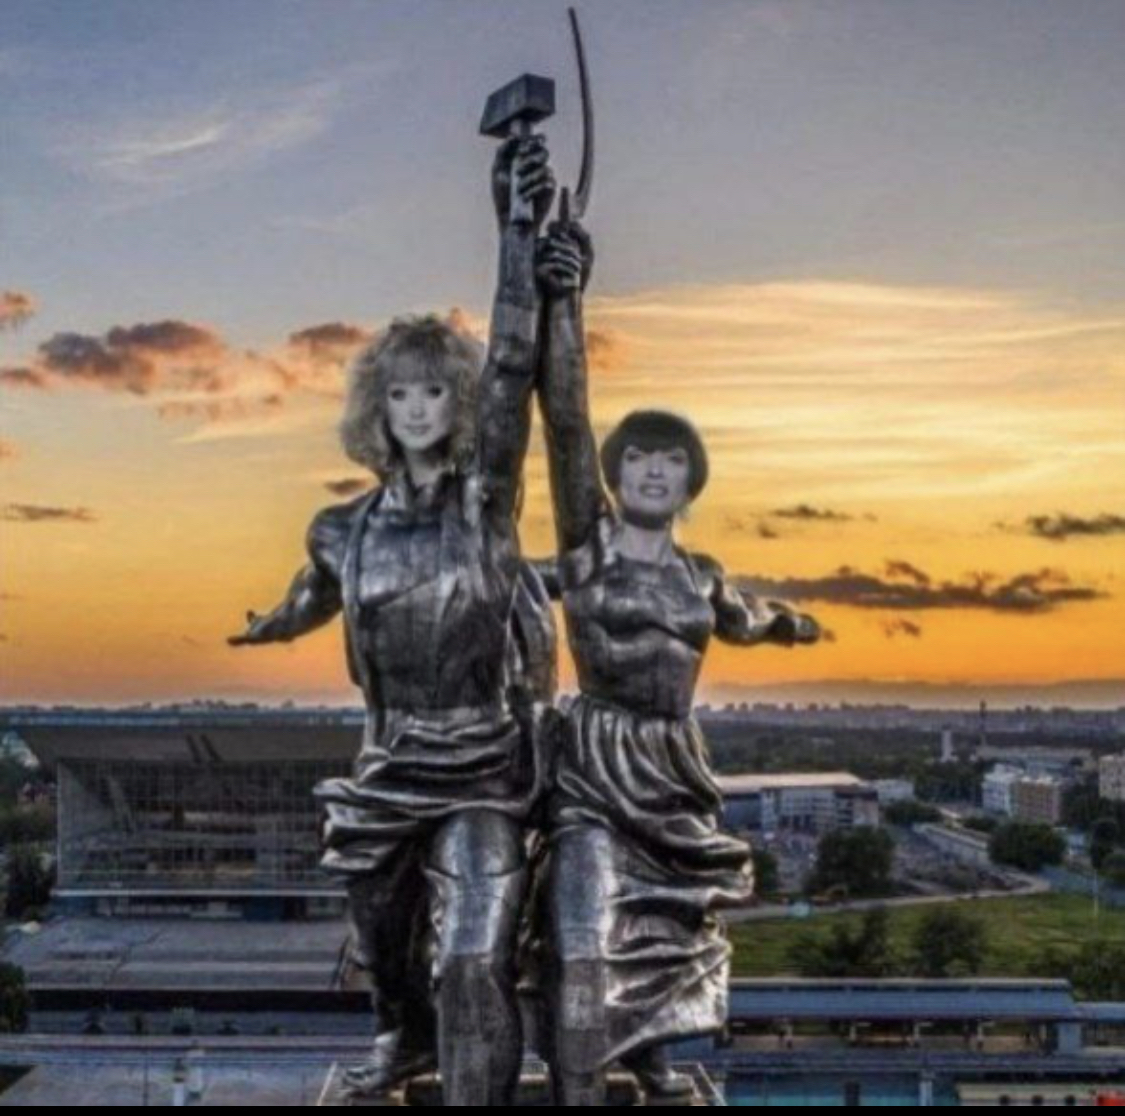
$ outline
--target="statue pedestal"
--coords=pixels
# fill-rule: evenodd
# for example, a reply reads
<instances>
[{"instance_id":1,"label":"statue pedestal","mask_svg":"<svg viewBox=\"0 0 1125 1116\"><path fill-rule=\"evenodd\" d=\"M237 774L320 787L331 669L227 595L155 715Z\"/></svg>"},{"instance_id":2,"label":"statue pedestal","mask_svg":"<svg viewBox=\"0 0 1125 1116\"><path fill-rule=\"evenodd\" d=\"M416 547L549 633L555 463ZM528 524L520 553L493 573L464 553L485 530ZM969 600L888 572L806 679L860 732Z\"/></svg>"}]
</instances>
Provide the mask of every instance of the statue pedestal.
<instances>
[{"instance_id":1,"label":"statue pedestal","mask_svg":"<svg viewBox=\"0 0 1125 1116\"><path fill-rule=\"evenodd\" d=\"M317 1106L441 1106L440 1080L435 1076L429 1075L414 1079L404 1089L377 1100L348 1097L341 1087L342 1067L334 1064L329 1072ZM631 1076L626 1074L614 1074L610 1076L608 1106L666 1105L671 1102L647 1101ZM541 1070L527 1070L522 1076L517 1106L551 1106L547 1074ZM686 1067L697 1080L697 1093L693 1099L676 1101L673 1106L698 1106L725 1105L705 1073L696 1067Z\"/></svg>"}]
</instances>

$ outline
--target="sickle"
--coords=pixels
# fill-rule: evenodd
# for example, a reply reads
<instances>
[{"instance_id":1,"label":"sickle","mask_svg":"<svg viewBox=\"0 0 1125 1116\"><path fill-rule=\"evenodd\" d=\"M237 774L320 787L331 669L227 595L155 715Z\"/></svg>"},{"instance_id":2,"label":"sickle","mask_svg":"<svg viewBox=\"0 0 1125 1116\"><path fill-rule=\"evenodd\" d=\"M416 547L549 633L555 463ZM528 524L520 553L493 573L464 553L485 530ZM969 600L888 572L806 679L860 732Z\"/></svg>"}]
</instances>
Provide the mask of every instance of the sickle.
<instances>
[{"instance_id":1,"label":"sickle","mask_svg":"<svg viewBox=\"0 0 1125 1116\"><path fill-rule=\"evenodd\" d=\"M574 218L580 221L584 216L589 204L594 182L595 128L593 101L587 59L577 10L570 7L569 12L578 63L583 113L583 151L579 183L574 193L571 209Z\"/></svg>"}]
</instances>

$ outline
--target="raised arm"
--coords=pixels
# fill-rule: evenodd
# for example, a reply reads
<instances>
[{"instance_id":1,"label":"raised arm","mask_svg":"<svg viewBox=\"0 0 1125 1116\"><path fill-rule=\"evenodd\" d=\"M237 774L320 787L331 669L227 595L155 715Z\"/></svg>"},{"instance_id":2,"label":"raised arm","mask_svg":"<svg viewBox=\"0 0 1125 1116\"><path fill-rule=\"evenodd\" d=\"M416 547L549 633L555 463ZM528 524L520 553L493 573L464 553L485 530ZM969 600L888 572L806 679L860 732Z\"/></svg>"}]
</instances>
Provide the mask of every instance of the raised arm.
<instances>
[{"instance_id":1,"label":"raised arm","mask_svg":"<svg viewBox=\"0 0 1125 1116\"><path fill-rule=\"evenodd\" d=\"M233 646L291 641L328 623L342 610L342 598L340 576L342 558L347 541L351 519L346 508L332 507L320 512L309 527L306 543L310 561L296 574L282 603L265 616L248 612L246 631L227 640Z\"/></svg>"},{"instance_id":2,"label":"raised arm","mask_svg":"<svg viewBox=\"0 0 1125 1116\"><path fill-rule=\"evenodd\" d=\"M608 507L602 483L590 413L582 292L592 267L593 251L589 236L575 223L553 225L541 251L539 275L545 301L547 326L539 388L549 459L549 469L559 549L564 554L584 545L593 535L598 519Z\"/></svg>"},{"instance_id":3,"label":"raised arm","mask_svg":"<svg viewBox=\"0 0 1125 1116\"><path fill-rule=\"evenodd\" d=\"M553 201L555 188L544 139L538 136L523 140L511 139L500 148L493 171L493 189L500 226L500 258L487 361L481 384L478 412L478 459L483 477L490 513L503 519L514 520L531 427L531 397L536 366L540 304L535 275L536 234ZM520 194L534 202L535 221L527 225L510 220L511 176L518 177Z\"/></svg>"},{"instance_id":4,"label":"raised arm","mask_svg":"<svg viewBox=\"0 0 1125 1116\"><path fill-rule=\"evenodd\" d=\"M744 646L768 643L790 647L799 644L813 644L819 641L821 634L820 627L813 617L797 612L783 602L763 600L754 594L740 588L726 576L721 566L713 559L697 556L695 560L711 583L711 602L716 614L716 636L724 642Z\"/></svg>"}]
</instances>

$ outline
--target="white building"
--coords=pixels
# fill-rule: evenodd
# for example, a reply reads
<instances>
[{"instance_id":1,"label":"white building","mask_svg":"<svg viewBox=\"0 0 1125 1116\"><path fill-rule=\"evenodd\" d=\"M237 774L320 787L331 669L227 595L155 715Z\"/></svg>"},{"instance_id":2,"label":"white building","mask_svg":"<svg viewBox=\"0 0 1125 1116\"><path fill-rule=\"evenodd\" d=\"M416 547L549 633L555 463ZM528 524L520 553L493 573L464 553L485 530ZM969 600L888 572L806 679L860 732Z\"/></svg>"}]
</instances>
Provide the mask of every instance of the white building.
<instances>
[{"instance_id":1,"label":"white building","mask_svg":"<svg viewBox=\"0 0 1125 1116\"><path fill-rule=\"evenodd\" d=\"M13 732L0 733L0 759L13 760L29 771L38 770L39 762L30 749L20 736Z\"/></svg>"},{"instance_id":2,"label":"white building","mask_svg":"<svg viewBox=\"0 0 1125 1116\"><path fill-rule=\"evenodd\" d=\"M984 777L982 805L987 812L1012 817L1014 810L1014 790L1015 784L1026 777L1022 770L1006 765L997 765Z\"/></svg>"},{"instance_id":3,"label":"white building","mask_svg":"<svg viewBox=\"0 0 1125 1116\"><path fill-rule=\"evenodd\" d=\"M1099 772L1100 776L1100 798L1114 802L1125 802L1125 753L1119 755L1103 757L1100 762Z\"/></svg>"},{"instance_id":4,"label":"white building","mask_svg":"<svg viewBox=\"0 0 1125 1116\"><path fill-rule=\"evenodd\" d=\"M721 777L719 783L725 799L725 816L728 824L737 829L771 832L781 829L811 833L823 833L834 829L881 825L882 820L878 794L875 787L848 773L796 773L765 775L758 774Z\"/></svg>"},{"instance_id":5,"label":"white building","mask_svg":"<svg viewBox=\"0 0 1125 1116\"><path fill-rule=\"evenodd\" d=\"M911 801L916 798L915 786L911 781L902 779L885 779L875 781L873 785L876 791L880 804L884 807L893 803Z\"/></svg>"}]
</instances>

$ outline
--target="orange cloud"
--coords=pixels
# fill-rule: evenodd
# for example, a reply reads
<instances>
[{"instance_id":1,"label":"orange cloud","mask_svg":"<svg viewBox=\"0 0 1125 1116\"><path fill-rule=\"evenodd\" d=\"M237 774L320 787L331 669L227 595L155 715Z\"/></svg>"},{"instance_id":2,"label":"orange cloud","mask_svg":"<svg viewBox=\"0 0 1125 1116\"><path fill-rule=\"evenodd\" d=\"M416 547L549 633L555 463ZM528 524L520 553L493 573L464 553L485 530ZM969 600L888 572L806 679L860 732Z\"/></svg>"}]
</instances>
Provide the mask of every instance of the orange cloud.
<instances>
[{"instance_id":1,"label":"orange cloud","mask_svg":"<svg viewBox=\"0 0 1125 1116\"><path fill-rule=\"evenodd\" d=\"M1095 586L1076 584L1067 572L1048 568L1007 577L989 573L975 573L958 580L938 581L907 563L889 563L884 578L845 565L826 577L775 579L748 577L741 580L745 588L754 594L796 601L841 605L857 609L886 611L983 610L1012 615L1036 616L1072 604L1087 604L1108 600L1111 596Z\"/></svg>"},{"instance_id":2,"label":"orange cloud","mask_svg":"<svg viewBox=\"0 0 1125 1116\"><path fill-rule=\"evenodd\" d=\"M27 524L68 523L93 524L99 520L90 509L83 507L57 507L22 504L6 504L0 512L0 519L7 522Z\"/></svg>"},{"instance_id":3,"label":"orange cloud","mask_svg":"<svg viewBox=\"0 0 1125 1116\"><path fill-rule=\"evenodd\" d=\"M23 292L13 291L0 291L0 331L17 327L33 317L37 310L37 305L33 297Z\"/></svg>"},{"instance_id":4,"label":"orange cloud","mask_svg":"<svg viewBox=\"0 0 1125 1116\"><path fill-rule=\"evenodd\" d=\"M316 326L291 334L288 340L289 347L298 352L305 351L313 361L337 365L352 358L358 349L372 341L376 335L371 331L357 326L337 322Z\"/></svg>"},{"instance_id":5,"label":"orange cloud","mask_svg":"<svg viewBox=\"0 0 1125 1116\"><path fill-rule=\"evenodd\" d=\"M19 451L15 444L4 439L0 439L0 462L9 461L17 459L20 455Z\"/></svg>"},{"instance_id":6,"label":"orange cloud","mask_svg":"<svg viewBox=\"0 0 1125 1116\"><path fill-rule=\"evenodd\" d=\"M49 390L50 386L48 379L41 371L26 367L8 367L0 370L0 387L16 390L45 391Z\"/></svg>"},{"instance_id":7,"label":"orange cloud","mask_svg":"<svg viewBox=\"0 0 1125 1116\"><path fill-rule=\"evenodd\" d=\"M197 420L209 425L246 423L272 415L286 407L289 396L303 393L339 398L343 392L343 370L356 352L376 335L370 330L343 323L329 323L295 332L273 350L239 350L211 328L179 320L114 327L101 336L61 332L42 344L30 365L0 370L0 387L40 391L86 388L153 399L157 415L168 420Z\"/></svg>"},{"instance_id":8,"label":"orange cloud","mask_svg":"<svg viewBox=\"0 0 1125 1116\"><path fill-rule=\"evenodd\" d=\"M356 478L346 478L338 480L326 482L324 486L331 493L342 498L349 498L370 490L372 483L370 479Z\"/></svg>"},{"instance_id":9,"label":"orange cloud","mask_svg":"<svg viewBox=\"0 0 1125 1116\"><path fill-rule=\"evenodd\" d=\"M631 359L631 351L627 340L623 334L615 330L592 328L587 331L586 338L587 357L591 370L595 373L611 374L622 370L628 366Z\"/></svg>"}]
</instances>

